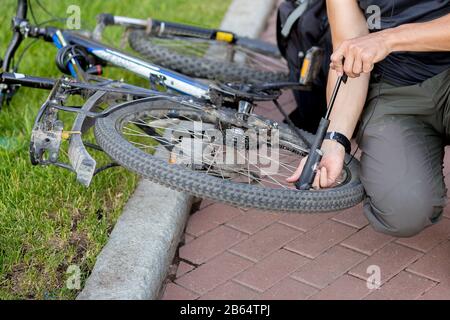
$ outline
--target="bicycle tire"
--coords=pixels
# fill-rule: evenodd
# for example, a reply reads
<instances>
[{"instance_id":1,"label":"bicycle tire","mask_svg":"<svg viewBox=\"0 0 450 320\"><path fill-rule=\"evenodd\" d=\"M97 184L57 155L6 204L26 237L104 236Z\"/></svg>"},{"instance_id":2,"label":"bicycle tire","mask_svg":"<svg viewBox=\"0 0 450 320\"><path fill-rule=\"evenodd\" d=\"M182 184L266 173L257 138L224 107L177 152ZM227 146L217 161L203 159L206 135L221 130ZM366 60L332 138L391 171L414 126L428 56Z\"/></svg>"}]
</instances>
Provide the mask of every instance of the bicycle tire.
<instances>
[{"instance_id":1,"label":"bicycle tire","mask_svg":"<svg viewBox=\"0 0 450 320\"><path fill-rule=\"evenodd\" d=\"M211 58L185 55L157 44L151 42L150 39L143 30L132 30L128 36L129 43L132 49L147 59L156 64L161 66L192 77L224 82L254 83L288 81L288 73L257 70L255 68L232 62L217 61Z\"/></svg>"},{"instance_id":2,"label":"bicycle tire","mask_svg":"<svg viewBox=\"0 0 450 320\"><path fill-rule=\"evenodd\" d=\"M364 190L359 180L359 163L355 158L347 168L350 173L349 181L343 185L332 189L300 191L293 189L274 189L248 184L234 183L184 168L176 164L170 164L147 153L134 146L123 137L119 129L126 118L136 113L142 113L146 110L188 110L186 106L165 101L149 101L147 98L123 104L122 108L106 117L96 120L95 135L97 142L110 157L126 168L152 181L175 190L186 192L195 196L229 204L237 207L250 208L273 211L310 213L321 212L327 212L345 209L357 205L364 198ZM292 140L298 142L293 133L288 127L282 126L280 136L287 141ZM310 134L308 140L312 138Z\"/></svg>"}]
</instances>

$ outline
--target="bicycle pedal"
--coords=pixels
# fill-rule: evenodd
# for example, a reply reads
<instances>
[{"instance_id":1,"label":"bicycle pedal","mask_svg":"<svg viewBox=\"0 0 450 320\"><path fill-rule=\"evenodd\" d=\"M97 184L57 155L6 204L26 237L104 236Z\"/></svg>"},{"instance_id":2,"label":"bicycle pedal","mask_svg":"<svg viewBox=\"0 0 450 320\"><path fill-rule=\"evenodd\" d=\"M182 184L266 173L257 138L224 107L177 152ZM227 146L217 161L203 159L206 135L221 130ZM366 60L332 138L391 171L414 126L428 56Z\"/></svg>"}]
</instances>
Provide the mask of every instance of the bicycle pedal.
<instances>
[{"instance_id":1,"label":"bicycle pedal","mask_svg":"<svg viewBox=\"0 0 450 320\"><path fill-rule=\"evenodd\" d=\"M58 159L59 155L59 151L62 139L63 125L62 121L56 120L52 125L52 129L47 128L41 123L32 130L31 143L31 148L30 153L32 164L35 165L45 163L47 160L51 163L56 163ZM48 158L43 157L46 152L48 157Z\"/></svg>"}]
</instances>

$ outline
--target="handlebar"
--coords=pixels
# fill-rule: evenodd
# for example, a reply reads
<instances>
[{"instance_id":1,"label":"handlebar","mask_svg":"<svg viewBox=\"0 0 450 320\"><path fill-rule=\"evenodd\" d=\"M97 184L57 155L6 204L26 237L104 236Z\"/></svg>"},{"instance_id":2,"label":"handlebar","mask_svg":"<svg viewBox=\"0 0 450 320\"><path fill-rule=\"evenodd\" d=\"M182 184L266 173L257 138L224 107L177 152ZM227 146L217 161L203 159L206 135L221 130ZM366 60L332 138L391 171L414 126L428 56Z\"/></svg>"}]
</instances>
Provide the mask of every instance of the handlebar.
<instances>
[{"instance_id":1,"label":"handlebar","mask_svg":"<svg viewBox=\"0 0 450 320\"><path fill-rule=\"evenodd\" d=\"M18 4L16 13L16 17L20 19L26 19L27 15L28 7L27 0L18 0Z\"/></svg>"},{"instance_id":2,"label":"handlebar","mask_svg":"<svg viewBox=\"0 0 450 320\"><path fill-rule=\"evenodd\" d=\"M18 29L16 25L18 21L26 19L27 15L28 7L27 0L17 0L17 8L16 15L13 19L14 30L13 37L8 46L5 53L4 60L1 68L5 71L11 71L10 68L11 62L16 51L23 40L23 36Z\"/></svg>"}]
</instances>

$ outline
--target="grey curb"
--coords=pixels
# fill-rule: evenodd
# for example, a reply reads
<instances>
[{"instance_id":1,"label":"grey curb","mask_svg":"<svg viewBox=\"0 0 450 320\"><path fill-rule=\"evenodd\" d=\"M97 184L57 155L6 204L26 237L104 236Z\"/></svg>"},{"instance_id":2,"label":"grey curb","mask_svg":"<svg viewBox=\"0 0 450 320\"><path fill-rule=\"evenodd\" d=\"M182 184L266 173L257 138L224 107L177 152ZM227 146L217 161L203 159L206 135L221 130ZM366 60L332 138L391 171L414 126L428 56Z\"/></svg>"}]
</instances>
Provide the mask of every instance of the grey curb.
<instances>
[{"instance_id":1,"label":"grey curb","mask_svg":"<svg viewBox=\"0 0 450 320\"><path fill-rule=\"evenodd\" d=\"M99 255L91 275L86 282L84 289L79 295L77 299L155 299L158 295L162 282L165 278L181 236L192 204L192 198L184 193L174 191L143 179L139 184L133 195L125 207L123 213L116 224L108 242Z\"/></svg>"},{"instance_id":2,"label":"grey curb","mask_svg":"<svg viewBox=\"0 0 450 320\"><path fill-rule=\"evenodd\" d=\"M264 30L266 26L267 20L274 8L277 0L233 0L221 24L221 29L234 32L241 36L244 36L252 38L257 38Z\"/></svg>"},{"instance_id":3,"label":"grey curb","mask_svg":"<svg viewBox=\"0 0 450 320\"><path fill-rule=\"evenodd\" d=\"M146 180L141 180L134 193L126 205L111 234L109 240L97 258L96 264L83 289L77 298L81 300L92 299L158 299L159 295L187 221L193 200L190 195L171 190ZM276 0L233 0L221 24L222 29L234 32L240 35L256 38L265 28L267 19L275 6Z\"/></svg>"}]
</instances>

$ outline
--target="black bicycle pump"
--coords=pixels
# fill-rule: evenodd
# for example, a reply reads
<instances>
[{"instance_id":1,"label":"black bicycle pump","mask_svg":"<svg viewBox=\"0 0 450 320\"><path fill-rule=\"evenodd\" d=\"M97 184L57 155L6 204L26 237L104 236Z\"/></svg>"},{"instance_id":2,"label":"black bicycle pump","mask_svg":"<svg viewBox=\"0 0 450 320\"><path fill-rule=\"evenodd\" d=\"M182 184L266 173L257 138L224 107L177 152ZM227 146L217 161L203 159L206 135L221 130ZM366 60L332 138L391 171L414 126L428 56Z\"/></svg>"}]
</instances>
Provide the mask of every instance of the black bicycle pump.
<instances>
[{"instance_id":1,"label":"black bicycle pump","mask_svg":"<svg viewBox=\"0 0 450 320\"><path fill-rule=\"evenodd\" d=\"M300 177L298 181L295 183L295 187L299 190L307 190L311 189L313 183L317 172L318 167L323 155L322 151L320 149L328 129L330 122L329 118L341 85L342 83L346 84L348 77L345 73L343 76L339 76L333 91L327 110L325 117L322 118L319 124L315 137L314 141L311 146L309 155L306 162Z\"/></svg>"}]
</instances>

